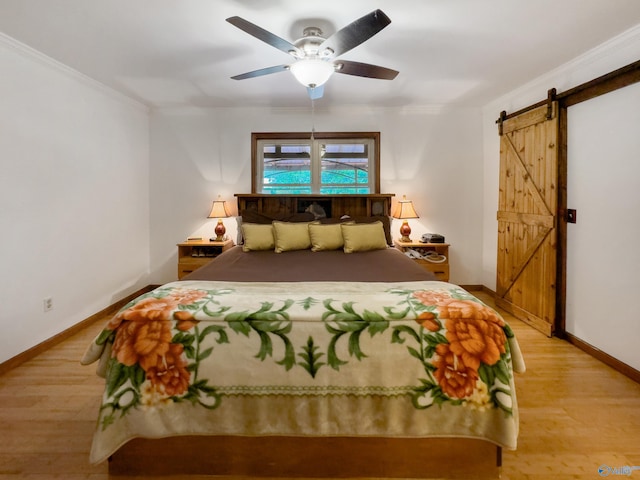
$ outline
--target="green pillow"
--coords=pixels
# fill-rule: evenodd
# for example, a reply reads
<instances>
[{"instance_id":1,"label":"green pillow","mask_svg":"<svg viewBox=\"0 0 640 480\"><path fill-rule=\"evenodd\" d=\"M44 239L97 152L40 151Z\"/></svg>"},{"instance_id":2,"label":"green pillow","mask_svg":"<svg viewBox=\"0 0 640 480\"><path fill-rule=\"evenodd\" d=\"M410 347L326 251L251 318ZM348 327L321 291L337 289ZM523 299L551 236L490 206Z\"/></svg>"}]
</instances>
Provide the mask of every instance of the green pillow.
<instances>
[{"instance_id":1,"label":"green pillow","mask_svg":"<svg viewBox=\"0 0 640 480\"><path fill-rule=\"evenodd\" d=\"M260 224L244 223L241 225L243 236L243 251L248 252L248 251L269 250L274 249L275 244L274 240L273 227L271 224Z\"/></svg>"},{"instance_id":2,"label":"green pillow","mask_svg":"<svg viewBox=\"0 0 640 480\"><path fill-rule=\"evenodd\" d=\"M340 224L344 242L344 252L349 253L367 251L387 248L387 244L384 230L382 222L377 221L369 224Z\"/></svg>"},{"instance_id":3,"label":"green pillow","mask_svg":"<svg viewBox=\"0 0 640 480\"><path fill-rule=\"evenodd\" d=\"M289 222L273 221L273 225L275 246L275 252L280 253L288 251L310 249L311 243L309 232L309 222Z\"/></svg>"},{"instance_id":4,"label":"green pillow","mask_svg":"<svg viewBox=\"0 0 640 480\"><path fill-rule=\"evenodd\" d=\"M335 250L343 248L344 242L342 234L341 225L337 223L335 224L309 224L309 232L311 243L311 251Z\"/></svg>"}]
</instances>

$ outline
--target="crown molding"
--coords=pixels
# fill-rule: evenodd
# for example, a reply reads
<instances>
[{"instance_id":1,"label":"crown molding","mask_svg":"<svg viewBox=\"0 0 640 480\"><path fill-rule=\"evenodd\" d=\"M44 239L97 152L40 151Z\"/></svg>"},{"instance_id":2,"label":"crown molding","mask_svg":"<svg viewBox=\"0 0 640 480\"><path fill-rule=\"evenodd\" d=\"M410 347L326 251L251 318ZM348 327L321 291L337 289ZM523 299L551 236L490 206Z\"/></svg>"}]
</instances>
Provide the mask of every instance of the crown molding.
<instances>
[{"instance_id":1,"label":"crown molding","mask_svg":"<svg viewBox=\"0 0 640 480\"><path fill-rule=\"evenodd\" d=\"M123 104L148 113L149 107L78 71L13 38L1 32L0 33L0 44L16 52L24 57L34 61L52 70L62 74L91 88Z\"/></svg>"},{"instance_id":2,"label":"crown molding","mask_svg":"<svg viewBox=\"0 0 640 480\"><path fill-rule=\"evenodd\" d=\"M478 110L474 107L460 107L449 105L435 104L431 105L380 106L356 105L344 105L328 107L315 107L315 114L327 114L360 115L387 113L396 113L408 115L435 115L452 110L473 109ZM226 111L235 112L244 110L251 111L262 111L276 114L291 115L302 114L306 115L311 111L311 107L281 107L259 106L243 106L235 107L223 106L217 107L213 106L207 107L185 106L166 106L164 107L155 107L151 109L151 112L182 115L204 114L209 111L218 111L222 112Z\"/></svg>"}]
</instances>

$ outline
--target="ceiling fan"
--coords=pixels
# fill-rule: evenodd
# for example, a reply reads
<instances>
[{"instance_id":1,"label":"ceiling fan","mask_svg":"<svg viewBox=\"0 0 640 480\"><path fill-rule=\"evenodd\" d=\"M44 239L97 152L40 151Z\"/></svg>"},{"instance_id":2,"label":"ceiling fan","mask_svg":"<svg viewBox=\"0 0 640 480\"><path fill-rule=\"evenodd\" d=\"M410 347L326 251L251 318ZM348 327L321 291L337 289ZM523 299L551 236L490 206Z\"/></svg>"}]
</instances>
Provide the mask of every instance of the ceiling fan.
<instances>
[{"instance_id":1,"label":"ceiling fan","mask_svg":"<svg viewBox=\"0 0 640 480\"><path fill-rule=\"evenodd\" d=\"M260 69L231 77L235 80L242 80L289 70L302 85L306 86L311 99L322 98L324 84L334 72L356 76L390 80L394 79L399 72L391 69L371 64L335 59L339 56L356 47L376 34L392 22L389 17L378 9L356 20L327 38L323 37L321 28L311 26L304 29L303 37L291 43L238 16L227 18L227 22L270 45L294 57L294 62Z\"/></svg>"}]
</instances>

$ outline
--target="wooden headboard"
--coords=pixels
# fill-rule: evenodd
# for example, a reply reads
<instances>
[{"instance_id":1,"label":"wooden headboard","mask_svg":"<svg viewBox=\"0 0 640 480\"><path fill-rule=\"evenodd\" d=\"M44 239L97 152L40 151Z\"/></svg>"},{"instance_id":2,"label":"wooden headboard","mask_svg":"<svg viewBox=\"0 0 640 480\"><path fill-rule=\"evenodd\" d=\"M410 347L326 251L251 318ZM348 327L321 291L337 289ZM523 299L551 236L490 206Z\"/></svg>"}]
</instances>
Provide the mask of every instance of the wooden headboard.
<instances>
[{"instance_id":1,"label":"wooden headboard","mask_svg":"<svg viewBox=\"0 0 640 480\"><path fill-rule=\"evenodd\" d=\"M389 216L391 212L391 200L394 194L343 194L331 195L309 194L287 195L265 194L236 194L239 214L244 210L252 210L266 215L277 216L304 212L314 203L322 207L327 217L338 218L347 215L352 217L363 216L374 216L378 215Z\"/></svg>"}]
</instances>

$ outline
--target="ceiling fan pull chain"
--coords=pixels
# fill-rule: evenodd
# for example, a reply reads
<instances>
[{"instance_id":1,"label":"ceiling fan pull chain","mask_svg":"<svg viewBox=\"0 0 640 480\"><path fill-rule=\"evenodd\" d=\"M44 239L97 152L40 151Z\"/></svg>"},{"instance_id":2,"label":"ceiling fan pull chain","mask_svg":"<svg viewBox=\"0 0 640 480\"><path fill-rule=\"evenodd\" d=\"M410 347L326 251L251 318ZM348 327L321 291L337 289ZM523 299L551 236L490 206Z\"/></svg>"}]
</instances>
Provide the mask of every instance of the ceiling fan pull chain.
<instances>
[{"instance_id":1,"label":"ceiling fan pull chain","mask_svg":"<svg viewBox=\"0 0 640 480\"><path fill-rule=\"evenodd\" d=\"M311 140L314 141L315 125L315 102L313 98L311 98L312 114L312 123L311 136Z\"/></svg>"}]
</instances>

